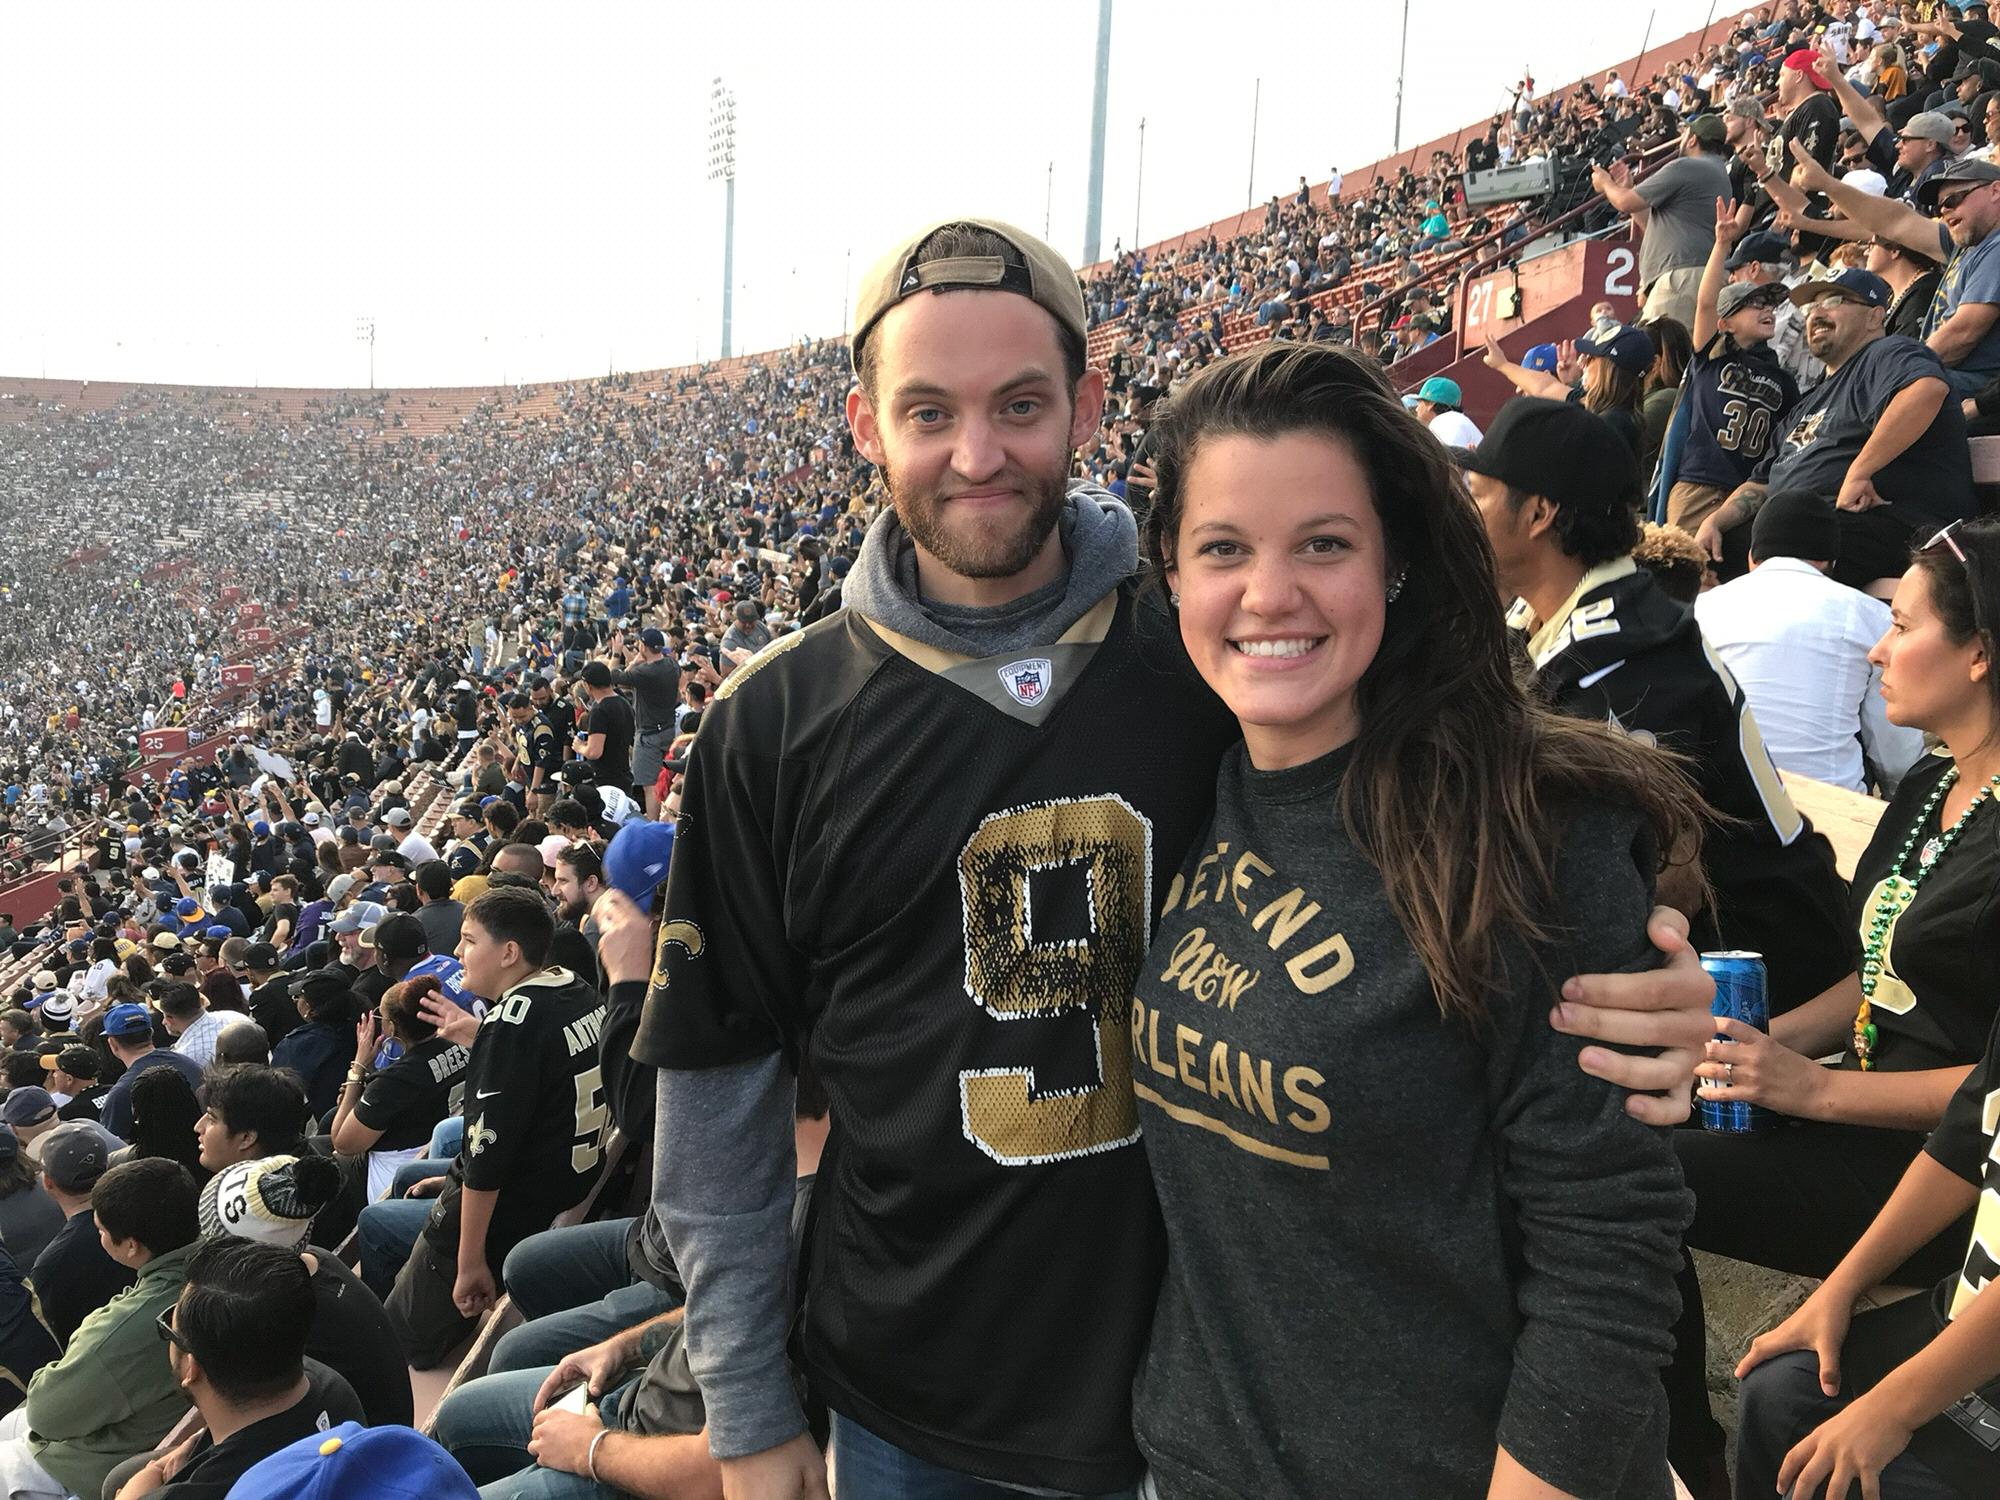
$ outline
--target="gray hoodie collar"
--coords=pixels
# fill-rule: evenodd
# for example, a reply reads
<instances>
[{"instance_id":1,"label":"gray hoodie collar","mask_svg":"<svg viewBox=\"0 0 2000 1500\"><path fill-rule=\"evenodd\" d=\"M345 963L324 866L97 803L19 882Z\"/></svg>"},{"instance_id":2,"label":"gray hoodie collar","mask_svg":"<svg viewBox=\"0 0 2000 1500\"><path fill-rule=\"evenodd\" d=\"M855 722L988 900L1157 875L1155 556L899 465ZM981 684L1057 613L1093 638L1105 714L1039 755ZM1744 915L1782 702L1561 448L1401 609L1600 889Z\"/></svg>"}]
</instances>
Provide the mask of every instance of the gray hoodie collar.
<instances>
[{"instance_id":1,"label":"gray hoodie collar","mask_svg":"<svg viewBox=\"0 0 2000 1500\"><path fill-rule=\"evenodd\" d=\"M1083 481L1072 482L1058 522L1067 570L1060 581L1010 604L979 611L928 604L918 592L914 544L892 507L886 507L871 525L843 589L843 603L878 624L937 649L970 658L1003 655L1056 640L1138 567L1137 528L1131 513L1111 492Z\"/></svg>"}]
</instances>

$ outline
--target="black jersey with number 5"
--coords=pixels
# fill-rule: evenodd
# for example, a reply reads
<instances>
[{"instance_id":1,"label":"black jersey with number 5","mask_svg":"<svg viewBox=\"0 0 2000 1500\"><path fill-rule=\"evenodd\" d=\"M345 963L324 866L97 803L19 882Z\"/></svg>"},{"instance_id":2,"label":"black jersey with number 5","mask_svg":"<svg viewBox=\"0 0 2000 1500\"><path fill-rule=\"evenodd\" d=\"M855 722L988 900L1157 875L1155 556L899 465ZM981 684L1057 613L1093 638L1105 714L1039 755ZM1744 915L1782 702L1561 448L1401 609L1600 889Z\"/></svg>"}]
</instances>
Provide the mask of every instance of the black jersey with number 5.
<instances>
[{"instance_id":1,"label":"black jersey with number 5","mask_svg":"<svg viewBox=\"0 0 2000 1500\"><path fill-rule=\"evenodd\" d=\"M547 968L529 977L497 1000L481 1020L462 1079L463 1146L450 1176L472 1189L498 1191L487 1239L488 1259L497 1269L508 1248L527 1235L548 1228L555 1216L582 1201L597 1176L611 1120L602 1091L599 1043L605 1008L594 986L562 968ZM450 1223L448 1250L456 1254L456 1223L438 1213L433 1223Z\"/></svg>"},{"instance_id":2,"label":"black jersey with number 5","mask_svg":"<svg viewBox=\"0 0 2000 1500\"><path fill-rule=\"evenodd\" d=\"M900 636L850 610L777 642L728 681L705 719L687 782L654 985L634 1054L665 1068L703 1069L784 1051L809 1055L832 1100L833 1133L819 1177L806 1338L807 1365L828 1405L928 1461L1002 1482L1094 1493L1133 1482L1130 1388L1153 1312L1164 1242L1139 1137L1125 1033L1135 982L1166 880L1208 815L1217 759L1236 727L1195 675L1164 617L1124 587L1108 595L1058 641L1001 657L968 660Z\"/></svg>"}]
</instances>

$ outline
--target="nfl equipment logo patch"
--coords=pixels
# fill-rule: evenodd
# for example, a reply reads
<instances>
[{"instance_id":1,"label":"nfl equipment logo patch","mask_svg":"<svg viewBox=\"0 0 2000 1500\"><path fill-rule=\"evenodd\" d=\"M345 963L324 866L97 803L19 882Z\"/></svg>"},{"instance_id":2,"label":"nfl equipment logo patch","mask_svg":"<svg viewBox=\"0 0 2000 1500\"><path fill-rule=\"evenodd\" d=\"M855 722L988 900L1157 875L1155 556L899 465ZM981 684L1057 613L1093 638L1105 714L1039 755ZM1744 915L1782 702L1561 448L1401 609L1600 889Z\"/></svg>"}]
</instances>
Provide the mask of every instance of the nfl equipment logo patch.
<instances>
[{"instance_id":1,"label":"nfl equipment logo patch","mask_svg":"<svg viewBox=\"0 0 2000 1500\"><path fill-rule=\"evenodd\" d=\"M998 674L1003 685L1011 697L1024 706L1034 706L1044 699L1048 693L1052 677L1052 662L1046 658L1034 658L1014 662L1000 668Z\"/></svg>"}]
</instances>

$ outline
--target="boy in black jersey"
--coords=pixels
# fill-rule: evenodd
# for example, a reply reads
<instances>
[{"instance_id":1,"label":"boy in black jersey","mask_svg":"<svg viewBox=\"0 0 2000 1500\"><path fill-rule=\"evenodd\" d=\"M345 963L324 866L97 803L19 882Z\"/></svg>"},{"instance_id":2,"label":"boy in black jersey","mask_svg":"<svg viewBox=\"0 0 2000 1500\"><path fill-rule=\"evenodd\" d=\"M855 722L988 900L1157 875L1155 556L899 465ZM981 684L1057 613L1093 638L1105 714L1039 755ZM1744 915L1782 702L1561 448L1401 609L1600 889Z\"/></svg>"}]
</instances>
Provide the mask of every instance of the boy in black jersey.
<instances>
[{"instance_id":1,"label":"boy in black jersey","mask_svg":"<svg viewBox=\"0 0 2000 1500\"><path fill-rule=\"evenodd\" d=\"M1168 877L1208 813L1218 755L1235 727L1192 672L1168 623L1136 601L1137 538L1129 512L1104 492L1065 484L1074 450L1096 435L1104 382L1085 367L1083 302L1073 271L1046 245L1002 223L958 221L925 229L879 263L863 285L849 416L859 450L883 468L895 508L877 519L844 588L845 611L779 640L728 677L706 716L688 776L650 996L633 1055L662 1069L656 1204L688 1287L688 1348L731 1497L825 1496L826 1475L790 1382L787 1229L793 1193L791 1059L809 1054L831 1097L833 1130L816 1186L803 1360L833 1416L840 1494L887 1500L925 1489L968 1496L1129 1494L1140 1466L1131 1431L1130 1388L1156 1296L1166 1236L1138 1142L1127 1033L1133 982ZM1622 1004L1681 1008L1644 1039L1694 1051L1712 1030L1704 984L1686 954L1668 972L1626 977ZM1675 1088L1691 1058L1618 1059L1617 1082ZM615 893L599 902L608 981L640 979L612 965L612 929L645 918Z\"/></svg>"},{"instance_id":2,"label":"boy in black jersey","mask_svg":"<svg viewBox=\"0 0 2000 1500\"><path fill-rule=\"evenodd\" d=\"M582 1200L598 1173L609 1117L602 1094L598 1044L605 1008L593 985L564 969L545 966L554 934L554 918L537 893L512 886L486 891L466 908L459 951L467 986L498 997L482 1020L461 1023L473 1035L463 1083L464 1144L422 1233L386 1304L412 1366L435 1367L470 1333L475 1321L495 1300L499 1269L512 1246Z\"/></svg>"}]
</instances>

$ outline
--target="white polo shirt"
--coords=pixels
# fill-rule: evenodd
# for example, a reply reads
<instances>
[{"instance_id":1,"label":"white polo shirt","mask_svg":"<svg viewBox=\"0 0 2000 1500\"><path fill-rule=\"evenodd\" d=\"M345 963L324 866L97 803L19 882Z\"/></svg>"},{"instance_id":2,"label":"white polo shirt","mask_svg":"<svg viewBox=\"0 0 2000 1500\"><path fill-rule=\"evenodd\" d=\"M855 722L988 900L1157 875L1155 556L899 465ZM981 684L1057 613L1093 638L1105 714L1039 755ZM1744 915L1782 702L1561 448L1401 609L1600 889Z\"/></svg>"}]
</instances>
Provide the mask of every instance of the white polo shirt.
<instances>
[{"instance_id":1,"label":"white polo shirt","mask_svg":"<svg viewBox=\"0 0 2000 1500\"><path fill-rule=\"evenodd\" d=\"M1923 752L1922 732L1888 722L1879 688L1879 673L1866 661L1868 651L1890 626L1889 606L1830 578L1805 560L1775 557L1740 578L1699 595L1694 611L1703 635L1723 659L1745 693L1770 755L1781 769L1858 791L1867 791L1863 753L1882 775L1888 792Z\"/></svg>"}]
</instances>

